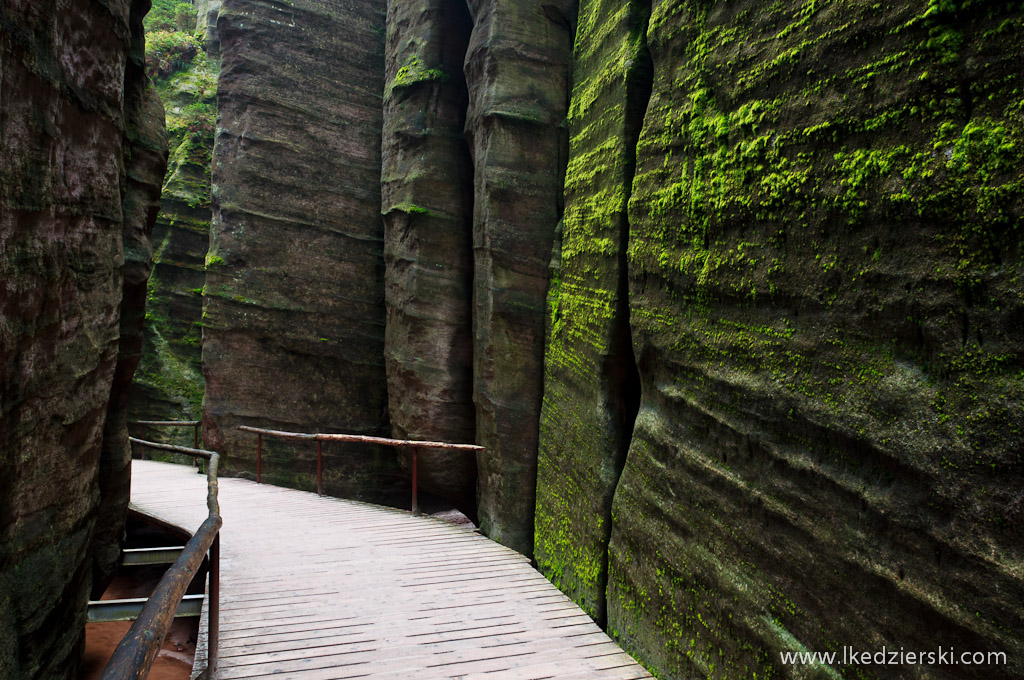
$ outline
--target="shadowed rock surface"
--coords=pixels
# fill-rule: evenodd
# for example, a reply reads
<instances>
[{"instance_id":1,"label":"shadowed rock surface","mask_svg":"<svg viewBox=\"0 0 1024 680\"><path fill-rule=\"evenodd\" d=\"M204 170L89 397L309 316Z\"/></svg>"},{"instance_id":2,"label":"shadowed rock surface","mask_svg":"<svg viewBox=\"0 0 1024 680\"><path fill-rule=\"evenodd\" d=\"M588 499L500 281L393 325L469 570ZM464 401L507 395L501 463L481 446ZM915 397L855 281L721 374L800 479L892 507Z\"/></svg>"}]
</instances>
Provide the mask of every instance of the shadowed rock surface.
<instances>
[{"instance_id":1,"label":"shadowed rock surface","mask_svg":"<svg viewBox=\"0 0 1024 680\"><path fill-rule=\"evenodd\" d=\"M570 158L565 185L566 202L560 253L560 272L551 282L551 338L546 353L544 396L540 425L535 552L538 568L599 622L605 621L606 554L611 522L611 502L630 440L640 392L630 338L626 259L628 229L627 208L635 165L636 143L650 91L651 67L645 39L649 2L583 1L580 5L575 48L572 101L569 112Z\"/></svg>"},{"instance_id":2,"label":"shadowed rock surface","mask_svg":"<svg viewBox=\"0 0 1024 680\"><path fill-rule=\"evenodd\" d=\"M384 216L387 320L385 340L390 418L394 437L473 444L476 435L472 391L472 167L463 131L468 94L462 72L471 23L464 0L392 0L389 4L382 166L382 212ZM474 455L422 451L419 456L418 477L422 486L457 503L464 512L475 514L476 462Z\"/></svg>"},{"instance_id":3,"label":"shadowed rock surface","mask_svg":"<svg viewBox=\"0 0 1024 680\"><path fill-rule=\"evenodd\" d=\"M469 3L474 24L465 66L469 103L466 128L474 163L474 206L473 229L474 271L474 398L476 405L477 443L488 448L478 459L478 506L481 529L490 537L524 554L532 553L538 422L542 393L544 337L548 268L556 224L560 221L567 138L563 123L567 109L576 3L569 0L546 3L537 1L475 0Z\"/></svg>"},{"instance_id":4,"label":"shadowed rock surface","mask_svg":"<svg viewBox=\"0 0 1024 680\"><path fill-rule=\"evenodd\" d=\"M5 290L0 299L0 671L0 678L73 678L82 641L86 602L95 577L101 583L117 552L128 491L123 416L125 391L138 356L139 325L149 261L148 241L166 158L161 106L144 79L141 19L149 2L33 2L5 1L0 7L0 86L4 94L0 131L0 275Z\"/></svg>"},{"instance_id":5,"label":"shadowed rock surface","mask_svg":"<svg viewBox=\"0 0 1024 680\"><path fill-rule=\"evenodd\" d=\"M204 298L203 370L205 379L204 438L207 445L227 453L226 472L255 471L255 436L236 433L235 425L248 424L303 431L336 431L380 435L389 434L384 358L384 277L380 182L385 3L367 0L343 4L301 0L286 4L260 0L227 0L220 8L218 23L222 58L218 94L219 120L213 166L213 219ZM337 449L326 463L329 492L367 500L386 500L401 484L394 452L351 446ZM269 481L311 487L316 450L286 448L263 470Z\"/></svg>"},{"instance_id":6,"label":"shadowed rock surface","mask_svg":"<svg viewBox=\"0 0 1024 680\"><path fill-rule=\"evenodd\" d=\"M119 347L107 412L99 471L100 504L94 537L95 553L92 597L99 598L110 583L119 564L129 497L131 452L126 421L132 398L132 380L142 354L144 317L146 313L148 280L151 273L151 248L150 241L160 206L161 188L168 163L168 139L164 119L164 109L157 91L144 72L145 54L145 36L142 21L147 6L139 3L133 5L130 19L131 51L126 66L124 100L126 140L122 209L123 213L122 238L124 258Z\"/></svg>"}]
</instances>

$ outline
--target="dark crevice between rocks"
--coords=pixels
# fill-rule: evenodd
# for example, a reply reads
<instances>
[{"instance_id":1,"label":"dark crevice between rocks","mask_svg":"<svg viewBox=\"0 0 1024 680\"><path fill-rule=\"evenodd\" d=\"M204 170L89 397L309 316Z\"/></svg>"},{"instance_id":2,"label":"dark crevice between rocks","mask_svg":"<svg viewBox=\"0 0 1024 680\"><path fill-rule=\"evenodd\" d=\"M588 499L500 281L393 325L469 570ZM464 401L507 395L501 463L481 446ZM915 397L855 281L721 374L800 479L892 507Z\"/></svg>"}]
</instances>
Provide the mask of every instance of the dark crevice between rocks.
<instances>
[{"instance_id":1,"label":"dark crevice between rocks","mask_svg":"<svg viewBox=\"0 0 1024 680\"><path fill-rule=\"evenodd\" d=\"M460 21L450 32L455 34L459 67L451 70L461 94L461 108L457 125L460 150L461 166L459 176L468 179L461 186L463 206L471 226L475 208L474 177L474 166L471 146L465 133L468 115L469 93L465 70L461 66L465 62L474 23L471 9L468 4L459 0L452 0L453 6L452 12L460 17ZM474 488L468 499L459 508L475 526L479 526L480 522L475 484ZM470 267L466 275L466 285L469 295L465 302L469 310L469 317L471 321L473 312L474 268ZM470 394L467 422L471 424L472 432L476 432L476 409ZM473 234L471 228L465 231L463 249L473 257ZM470 326L470 340L467 347L467 361L472 373L473 360L472 321ZM478 466L474 460L474 468L478 477ZM455 8L461 6L461 13Z\"/></svg>"},{"instance_id":2,"label":"dark crevice between rocks","mask_svg":"<svg viewBox=\"0 0 1024 680\"><path fill-rule=\"evenodd\" d=\"M612 493L608 494L602 511L604 519L602 540L605 547L598 581L598 591L605 597L598 607L598 623L603 629L607 628L608 549L612 528L612 506L617 486L625 465L641 400L641 380L633 347L630 314L628 263L628 246L630 227L628 215L624 214L620 223L618 260L619 276L617 291L617 304L611 350L604 367L609 387L609 405L617 424L616 448L613 475L611 482ZM651 12L651 2L636 3L634 36L638 46L634 61L627 77L627 104L625 112L626 134L630 149L637 147L647 108L653 89L654 66L646 41L647 27ZM635 152L625 167L625 182L631 188L636 169Z\"/></svg>"}]
</instances>

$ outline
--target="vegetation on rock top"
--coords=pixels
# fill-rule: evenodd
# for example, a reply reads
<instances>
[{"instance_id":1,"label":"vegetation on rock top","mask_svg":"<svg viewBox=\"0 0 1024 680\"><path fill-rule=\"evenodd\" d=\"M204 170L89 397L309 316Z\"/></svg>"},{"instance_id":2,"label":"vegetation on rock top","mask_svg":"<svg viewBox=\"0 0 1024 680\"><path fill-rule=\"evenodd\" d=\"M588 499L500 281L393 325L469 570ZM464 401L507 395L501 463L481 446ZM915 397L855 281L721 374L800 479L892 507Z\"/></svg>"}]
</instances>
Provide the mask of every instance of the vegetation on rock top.
<instances>
[{"instance_id":1,"label":"vegetation on rock top","mask_svg":"<svg viewBox=\"0 0 1024 680\"><path fill-rule=\"evenodd\" d=\"M196 8L189 2L154 0L152 9L144 21L147 33L146 69L164 104L171 153L158 218L152 239L154 268L148 287L143 355L134 379L136 396L132 416L139 419L191 419L200 417L203 392L200 351L202 336L201 312L204 262L208 245L211 208L211 162L216 120L216 98L219 63L204 50L203 31L197 28ZM191 444L190 432L169 430L166 434L182 444Z\"/></svg>"}]
</instances>

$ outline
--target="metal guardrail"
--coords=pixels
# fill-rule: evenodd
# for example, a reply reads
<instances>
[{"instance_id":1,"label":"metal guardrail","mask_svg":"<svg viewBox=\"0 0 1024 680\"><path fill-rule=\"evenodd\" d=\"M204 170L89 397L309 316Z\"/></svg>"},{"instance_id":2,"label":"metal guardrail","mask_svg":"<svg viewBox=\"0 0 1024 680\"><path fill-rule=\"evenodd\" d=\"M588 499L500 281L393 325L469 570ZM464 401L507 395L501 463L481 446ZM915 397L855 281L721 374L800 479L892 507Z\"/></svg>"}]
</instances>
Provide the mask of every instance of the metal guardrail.
<instances>
[{"instance_id":1,"label":"metal guardrail","mask_svg":"<svg viewBox=\"0 0 1024 680\"><path fill-rule=\"evenodd\" d=\"M101 680L143 680L147 677L175 615L205 555L209 552L209 567L208 666L212 674L216 667L219 630L220 550L219 531L223 523L218 502L218 479L219 453L147 441L130 437L130 442L137 445L179 453L207 460L207 496L208 516L184 548L178 558L164 575L126 635L117 646L102 674Z\"/></svg>"},{"instance_id":2,"label":"metal guardrail","mask_svg":"<svg viewBox=\"0 0 1024 680\"><path fill-rule=\"evenodd\" d=\"M90 602L87 615L87 622L91 623L98 622L133 621L139 617L148 602L148 598L126 598ZM190 617L200 617L204 594L185 595L176 610L173 618Z\"/></svg>"},{"instance_id":3,"label":"metal guardrail","mask_svg":"<svg viewBox=\"0 0 1024 680\"><path fill-rule=\"evenodd\" d=\"M121 566L173 564L178 559L185 546L172 546L165 547L126 549L122 551Z\"/></svg>"},{"instance_id":4,"label":"metal guardrail","mask_svg":"<svg viewBox=\"0 0 1024 680\"><path fill-rule=\"evenodd\" d=\"M257 434L257 483L262 483L262 439L264 435L282 439L299 440L315 440L317 444L317 494L323 495L322 473L323 469L322 456L322 442L329 441L365 443L412 449L412 490L411 509L414 514L419 514L417 489L418 483L418 450L424 448L473 452L485 452L485 447L476 445L439 442L404 440L361 435L345 434L300 433L245 426L237 426L238 430Z\"/></svg>"}]
</instances>

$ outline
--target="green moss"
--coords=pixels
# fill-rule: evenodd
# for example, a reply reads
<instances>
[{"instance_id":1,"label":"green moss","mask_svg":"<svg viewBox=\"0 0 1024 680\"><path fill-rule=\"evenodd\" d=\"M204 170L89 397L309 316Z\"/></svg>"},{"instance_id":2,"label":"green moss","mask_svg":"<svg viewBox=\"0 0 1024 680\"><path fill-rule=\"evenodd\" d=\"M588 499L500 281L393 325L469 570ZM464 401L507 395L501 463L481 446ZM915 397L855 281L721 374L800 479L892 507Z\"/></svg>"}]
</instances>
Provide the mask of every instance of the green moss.
<instances>
[{"instance_id":1,"label":"green moss","mask_svg":"<svg viewBox=\"0 0 1024 680\"><path fill-rule=\"evenodd\" d=\"M388 207L386 211L382 211L382 215L392 211L401 211L411 215L420 214L418 215L436 216L436 213L426 208L407 201L399 204Z\"/></svg>"},{"instance_id":2,"label":"green moss","mask_svg":"<svg viewBox=\"0 0 1024 680\"><path fill-rule=\"evenodd\" d=\"M210 172L216 113L216 92L219 64L205 55L202 38L191 34L196 21L195 8L191 4L156 0L146 20L147 36L146 68L162 100L169 137L170 155L155 232L161 240L154 244L153 262L162 275L153 275L149 281L142 357L134 381L144 398L132 406L136 413L149 417L153 414L196 417L200 414L204 385L200 368L202 329L196 296L203 296L202 280L204 268L224 265L224 259L214 256L204 260L205 252L194 252L184 245L193 241L187 233L208 234L210 222ZM193 308L197 318L189 320L182 310Z\"/></svg>"},{"instance_id":3,"label":"green moss","mask_svg":"<svg viewBox=\"0 0 1024 680\"><path fill-rule=\"evenodd\" d=\"M440 67L428 67L423 64L418 56L412 54L397 71L394 78L386 85L386 98L389 98L395 89L406 88L425 83L448 80L450 76Z\"/></svg>"},{"instance_id":4,"label":"green moss","mask_svg":"<svg viewBox=\"0 0 1024 680\"><path fill-rule=\"evenodd\" d=\"M633 342L647 361L644 403L669 426L637 428L629 460L647 473L624 499L629 463L617 492L615 525L622 527L620 554L670 554L647 571L635 563L609 569L609 621L626 646L670 677L778 677L770 650L801 645L823 650L850 631L769 567L777 557L792 570L815 570L832 558L804 562L775 554L755 523L704 500L721 496L770 508L791 527L814 514L815 480L834 485L910 533L920 530L923 512L961 519L1006 551L1012 542L991 495L1009 496L999 479L1020 463L1022 355L1010 320L1020 315L1020 221L1024 195L1019 160L1024 134L1019 3L818 3L781 1L765 4L680 2L655 4L649 32L658 69L637 154L638 168L630 199L629 264ZM875 536L845 536L838 525L826 537L802 537L810 551L821 544L853 561L864 546L885 543ZM735 573L710 573L721 566L696 559L705 546L740 562ZM928 511L908 510L891 497L893 486L928 499ZM761 455L799 471L807 479L790 478L776 467L767 475L754 463ZM922 578L913 585L933 601L951 596L941 583ZM708 608L690 611L684 591L693 588ZM765 622L748 616L753 611L772 612ZM549 360L571 365L573 358L549 354ZM953 618L956 605L934 605ZM585 171L606 172L597 158Z\"/></svg>"}]
</instances>

